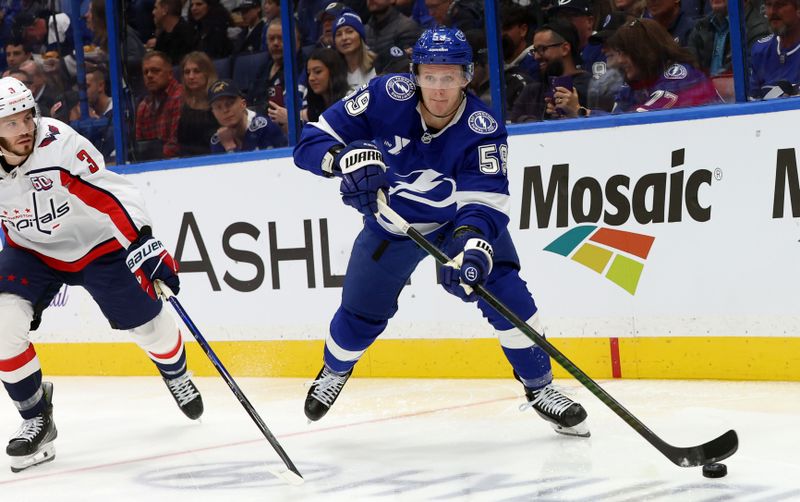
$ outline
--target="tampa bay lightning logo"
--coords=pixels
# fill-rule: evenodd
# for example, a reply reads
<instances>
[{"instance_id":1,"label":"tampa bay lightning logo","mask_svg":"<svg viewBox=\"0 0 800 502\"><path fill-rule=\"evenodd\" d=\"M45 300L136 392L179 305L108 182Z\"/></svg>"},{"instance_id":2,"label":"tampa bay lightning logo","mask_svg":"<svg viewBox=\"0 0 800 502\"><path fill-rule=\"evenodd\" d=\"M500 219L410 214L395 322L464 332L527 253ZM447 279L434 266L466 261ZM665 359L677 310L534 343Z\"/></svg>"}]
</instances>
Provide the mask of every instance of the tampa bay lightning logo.
<instances>
[{"instance_id":1,"label":"tampa bay lightning logo","mask_svg":"<svg viewBox=\"0 0 800 502\"><path fill-rule=\"evenodd\" d=\"M675 63L665 70L664 74L664 78L678 80L686 78L688 74L688 70L685 66L681 64Z\"/></svg>"},{"instance_id":2,"label":"tampa bay lightning logo","mask_svg":"<svg viewBox=\"0 0 800 502\"><path fill-rule=\"evenodd\" d=\"M480 134L489 134L494 132L498 129L498 125L494 118L488 113L484 111L476 111L471 114L468 119L468 124L471 130Z\"/></svg>"},{"instance_id":3,"label":"tampa bay lightning logo","mask_svg":"<svg viewBox=\"0 0 800 502\"><path fill-rule=\"evenodd\" d=\"M410 99L415 93L415 85L409 78L398 75L399 76L394 76L388 79L386 83L386 91L394 100L403 101Z\"/></svg>"},{"instance_id":4,"label":"tampa bay lightning logo","mask_svg":"<svg viewBox=\"0 0 800 502\"><path fill-rule=\"evenodd\" d=\"M445 208L455 203L454 195L456 186L454 180L445 176L441 173L430 169L426 169L411 172L407 175L394 174L397 178L389 192L391 197L400 197L436 208Z\"/></svg>"},{"instance_id":5,"label":"tampa bay lightning logo","mask_svg":"<svg viewBox=\"0 0 800 502\"><path fill-rule=\"evenodd\" d=\"M476 268L472 266L469 266L463 270L464 275L468 281L476 281L478 278L478 272Z\"/></svg>"},{"instance_id":6,"label":"tampa bay lightning logo","mask_svg":"<svg viewBox=\"0 0 800 502\"><path fill-rule=\"evenodd\" d=\"M248 128L252 133L268 125L268 118L261 116L257 116L253 118L253 119Z\"/></svg>"}]
</instances>

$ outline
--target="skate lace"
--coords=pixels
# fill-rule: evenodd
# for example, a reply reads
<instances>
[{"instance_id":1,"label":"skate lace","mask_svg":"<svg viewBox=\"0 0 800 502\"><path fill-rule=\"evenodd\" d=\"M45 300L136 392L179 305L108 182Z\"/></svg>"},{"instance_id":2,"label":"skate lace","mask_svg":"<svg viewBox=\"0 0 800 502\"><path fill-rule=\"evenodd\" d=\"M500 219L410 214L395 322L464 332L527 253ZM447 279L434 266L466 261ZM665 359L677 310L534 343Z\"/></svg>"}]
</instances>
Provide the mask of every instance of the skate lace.
<instances>
[{"instance_id":1,"label":"skate lace","mask_svg":"<svg viewBox=\"0 0 800 502\"><path fill-rule=\"evenodd\" d=\"M309 384L316 387L312 393L313 397L327 406L331 405L340 392L346 380L346 376L332 373L326 367L320 377Z\"/></svg>"},{"instance_id":2,"label":"skate lace","mask_svg":"<svg viewBox=\"0 0 800 502\"><path fill-rule=\"evenodd\" d=\"M523 404L519 406L520 411L524 411L528 408L533 408L537 406L544 412L556 415L560 415L573 404L572 400L562 394L552 386L548 385L540 390L532 401Z\"/></svg>"},{"instance_id":3,"label":"skate lace","mask_svg":"<svg viewBox=\"0 0 800 502\"><path fill-rule=\"evenodd\" d=\"M44 418L40 415L31 419L25 419L20 427L11 440L19 440L32 441L42 430L44 426Z\"/></svg>"},{"instance_id":4,"label":"skate lace","mask_svg":"<svg viewBox=\"0 0 800 502\"><path fill-rule=\"evenodd\" d=\"M171 392L176 398L180 406L187 404L196 398L200 396L199 392L194 388L191 381L192 373L187 371L183 376L173 379L167 380L167 384Z\"/></svg>"}]
</instances>

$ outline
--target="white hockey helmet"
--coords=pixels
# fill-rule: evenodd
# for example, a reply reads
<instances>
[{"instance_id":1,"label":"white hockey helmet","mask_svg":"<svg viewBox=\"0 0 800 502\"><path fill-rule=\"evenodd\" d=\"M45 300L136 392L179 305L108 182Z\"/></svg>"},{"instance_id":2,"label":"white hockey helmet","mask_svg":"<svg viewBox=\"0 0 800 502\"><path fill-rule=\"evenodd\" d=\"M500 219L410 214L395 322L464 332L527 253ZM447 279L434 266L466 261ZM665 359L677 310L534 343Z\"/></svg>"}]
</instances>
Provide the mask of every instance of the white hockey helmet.
<instances>
[{"instance_id":1,"label":"white hockey helmet","mask_svg":"<svg viewBox=\"0 0 800 502\"><path fill-rule=\"evenodd\" d=\"M0 118L6 117L32 108L37 116L36 102L30 90L25 84L13 77L4 77L0 79Z\"/></svg>"}]
</instances>

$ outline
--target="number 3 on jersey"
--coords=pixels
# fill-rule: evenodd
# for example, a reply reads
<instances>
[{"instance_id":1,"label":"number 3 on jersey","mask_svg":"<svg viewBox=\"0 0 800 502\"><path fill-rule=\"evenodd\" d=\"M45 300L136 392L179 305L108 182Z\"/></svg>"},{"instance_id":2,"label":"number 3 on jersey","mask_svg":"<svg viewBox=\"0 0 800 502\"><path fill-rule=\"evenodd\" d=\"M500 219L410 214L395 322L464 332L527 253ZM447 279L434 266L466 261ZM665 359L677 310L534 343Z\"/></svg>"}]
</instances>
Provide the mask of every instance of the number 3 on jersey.
<instances>
[{"instance_id":1,"label":"number 3 on jersey","mask_svg":"<svg viewBox=\"0 0 800 502\"><path fill-rule=\"evenodd\" d=\"M498 146L493 144L483 145L478 147L480 171L485 174L495 174L501 171L505 175L507 171L507 154L508 150L507 145L503 144L499 146L499 153Z\"/></svg>"},{"instance_id":2,"label":"number 3 on jersey","mask_svg":"<svg viewBox=\"0 0 800 502\"><path fill-rule=\"evenodd\" d=\"M89 169L90 173L94 173L98 171L99 167L97 164L88 153L84 148L77 153L78 160L85 161L89 164Z\"/></svg>"}]
</instances>

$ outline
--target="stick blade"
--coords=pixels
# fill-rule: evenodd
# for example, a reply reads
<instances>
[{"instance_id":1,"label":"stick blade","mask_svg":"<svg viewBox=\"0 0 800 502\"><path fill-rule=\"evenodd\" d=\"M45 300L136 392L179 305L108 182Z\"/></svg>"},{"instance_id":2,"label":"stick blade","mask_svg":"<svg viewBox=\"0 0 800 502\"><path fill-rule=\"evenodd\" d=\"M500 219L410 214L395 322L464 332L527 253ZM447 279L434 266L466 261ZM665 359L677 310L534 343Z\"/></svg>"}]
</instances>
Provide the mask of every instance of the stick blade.
<instances>
[{"instance_id":1,"label":"stick blade","mask_svg":"<svg viewBox=\"0 0 800 502\"><path fill-rule=\"evenodd\" d=\"M671 447L669 451L662 451L672 462L681 467L696 467L723 460L734 454L738 449L738 435L734 430L730 430L722 435L702 445L687 448Z\"/></svg>"},{"instance_id":2,"label":"stick blade","mask_svg":"<svg viewBox=\"0 0 800 502\"><path fill-rule=\"evenodd\" d=\"M293 486L298 486L304 484L304 479L300 473L287 469L278 470L276 469L268 469L268 472L278 478Z\"/></svg>"}]
</instances>

